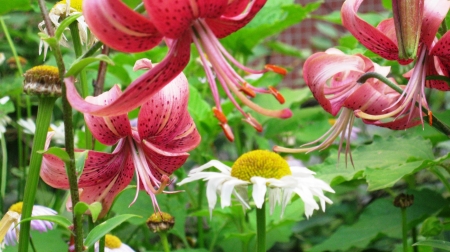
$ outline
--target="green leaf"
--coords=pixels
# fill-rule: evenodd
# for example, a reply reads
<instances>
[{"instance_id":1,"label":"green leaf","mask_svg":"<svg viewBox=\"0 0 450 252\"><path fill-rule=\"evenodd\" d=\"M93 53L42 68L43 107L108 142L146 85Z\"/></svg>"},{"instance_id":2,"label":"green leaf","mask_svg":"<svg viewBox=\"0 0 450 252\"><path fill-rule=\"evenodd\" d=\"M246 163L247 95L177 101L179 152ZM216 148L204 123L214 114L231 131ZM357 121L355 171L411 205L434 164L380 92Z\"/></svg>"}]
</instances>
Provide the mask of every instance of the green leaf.
<instances>
[{"instance_id":1,"label":"green leaf","mask_svg":"<svg viewBox=\"0 0 450 252\"><path fill-rule=\"evenodd\" d=\"M80 152L76 152L74 153L75 157L75 166L78 178L81 176L85 166L85 162L87 158L88 152L88 150L87 150Z\"/></svg>"},{"instance_id":2,"label":"green leaf","mask_svg":"<svg viewBox=\"0 0 450 252\"><path fill-rule=\"evenodd\" d=\"M79 13L71 15L63 20L60 24L55 31L55 35L54 36L56 40L56 41L60 41L62 37L62 35L65 29L78 18L83 15L81 14L83 13Z\"/></svg>"},{"instance_id":3,"label":"green leaf","mask_svg":"<svg viewBox=\"0 0 450 252\"><path fill-rule=\"evenodd\" d=\"M0 0L0 15L2 15L12 11L23 11L30 10L31 8L30 0L13 0L15 1L7 0Z\"/></svg>"},{"instance_id":4,"label":"green leaf","mask_svg":"<svg viewBox=\"0 0 450 252\"><path fill-rule=\"evenodd\" d=\"M382 236L386 236L398 239L401 239L402 229L401 210L393 206L392 199L378 199L365 208L364 212L359 217L358 221L351 226L341 226L324 242L314 247L310 251L351 251L351 248L367 248L370 243L378 237ZM410 190L406 193L414 195L414 203L411 207L407 208L408 223L408 227L411 228L421 222L432 214L439 212L445 207L447 203L440 194L427 189L419 191Z\"/></svg>"},{"instance_id":5,"label":"green leaf","mask_svg":"<svg viewBox=\"0 0 450 252\"><path fill-rule=\"evenodd\" d=\"M267 43L267 46L276 52L284 55L291 56L299 58L305 58L305 54L310 54L308 53L304 53L304 50L302 50L296 47L285 43L280 41L272 41Z\"/></svg>"},{"instance_id":6,"label":"green leaf","mask_svg":"<svg viewBox=\"0 0 450 252\"><path fill-rule=\"evenodd\" d=\"M114 65L114 62L107 56L103 54L101 54L94 57L90 57L81 59L77 59L70 67L65 75L65 77L77 75L80 71L88 65L95 62L100 61L104 61L108 63L109 64Z\"/></svg>"},{"instance_id":7,"label":"green leaf","mask_svg":"<svg viewBox=\"0 0 450 252\"><path fill-rule=\"evenodd\" d=\"M102 206L100 202L95 202L91 204L88 204L84 202L79 202L75 205L74 209L74 213L78 215L82 215L88 210L89 210L92 217L93 222L97 222L96 221L102 209Z\"/></svg>"},{"instance_id":8,"label":"green leaf","mask_svg":"<svg viewBox=\"0 0 450 252\"><path fill-rule=\"evenodd\" d=\"M69 162L70 160L70 158L68 154L64 149L57 147L52 147L44 151L37 151L38 153L43 154L49 154L54 155L61 159L61 160L65 162Z\"/></svg>"},{"instance_id":9,"label":"green leaf","mask_svg":"<svg viewBox=\"0 0 450 252\"><path fill-rule=\"evenodd\" d=\"M450 251L450 242L438 240L427 240L423 241L420 241L412 245L415 246L428 246L441 249L448 251Z\"/></svg>"},{"instance_id":10,"label":"green leaf","mask_svg":"<svg viewBox=\"0 0 450 252\"><path fill-rule=\"evenodd\" d=\"M24 219L19 222L19 224L25 222L35 220L40 220L49 221L57 224L69 230L71 230L69 228L72 224L72 222L65 217L60 215L42 215L38 216L33 216L29 218Z\"/></svg>"},{"instance_id":11,"label":"green leaf","mask_svg":"<svg viewBox=\"0 0 450 252\"><path fill-rule=\"evenodd\" d=\"M348 168L343 160L338 161L337 152L326 159L325 163L310 168L317 172L317 177L322 179L333 185L341 183L345 181L366 177L369 186L369 190L374 190L388 187L393 185L400 179L406 175L411 174L426 167L431 164L438 163L447 158L447 156L433 161L434 157L430 141L424 139L420 137L393 137L383 138L375 136L372 144L368 145L360 146L352 151L354 167L348 164Z\"/></svg>"},{"instance_id":12,"label":"green leaf","mask_svg":"<svg viewBox=\"0 0 450 252\"><path fill-rule=\"evenodd\" d=\"M90 247L94 245L97 241L107 234L112 230L124 222L131 218L136 217L142 217L137 215L126 214L124 215L119 215L109 219L93 228L89 233L86 238L85 242L85 246Z\"/></svg>"}]
</instances>

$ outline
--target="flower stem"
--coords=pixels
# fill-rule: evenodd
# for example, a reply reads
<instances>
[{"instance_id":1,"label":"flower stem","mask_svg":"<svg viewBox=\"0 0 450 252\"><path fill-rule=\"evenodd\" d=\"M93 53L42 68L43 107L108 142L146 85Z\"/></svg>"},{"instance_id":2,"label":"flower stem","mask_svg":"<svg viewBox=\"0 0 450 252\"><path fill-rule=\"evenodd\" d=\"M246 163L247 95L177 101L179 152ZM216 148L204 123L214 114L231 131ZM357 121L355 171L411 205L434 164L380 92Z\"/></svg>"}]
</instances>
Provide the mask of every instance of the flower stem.
<instances>
[{"instance_id":1,"label":"flower stem","mask_svg":"<svg viewBox=\"0 0 450 252\"><path fill-rule=\"evenodd\" d=\"M164 251L165 252L170 252L170 249L168 241L167 232L161 231L163 232L159 232L160 237L162 245L163 245Z\"/></svg>"},{"instance_id":2,"label":"flower stem","mask_svg":"<svg viewBox=\"0 0 450 252\"><path fill-rule=\"evenodd\" d=\"M439 178L448 191L449 193L450 191L450 184L446 177L442 174L440 170L435 167L431 168L430 170L433 174Z\"/></svg>"},{"instance_id":3,"label":"flower stem","mask_svg":"<svg viewBox=\"0 0 450 252\"><path fill-rule=\"evenodd\" d=\"M1 184L0 195L1 199L4 199L5 197L6 188L7 178L6 180L7 172L7 151L5 138L3 132L0 132L1 149L2 155L2 159L1 178ZM0 210L3 214L3 201L4 200L0 201Z\"/></svg>"},{"instance_id":4,"label":"flower stem","mask_svg":"<svg viewBox=\"0 0 450 252\"><path fill-rule=\"evenodd\" d=\"M256 208L256 212L257 232L256 231L257 239L257 252L265 252L266 238L266 229L265 231L266 225L266 216L265 212L266 203L264 202L261 208Z\"/></svg>"},{"instance_id":5,"label":"flower stem","mask_svg":"<svg viewBox=\"0 0 450 252\"><path fill-rule=\"evenodd\" d=\"M69 26L73 42L76 58L78 58L83 55L82 54L82 47L78 26L78 22L74 22L69 25ZM80 73L79 77L81 85L81 92L83 97L89 96L87 76L84 68ZM93 149L92 138L93 140L92 134L86 122L85 123L85 148L88 149Z\"/></svg>"},{"instance_id":6,"label":"flower stem","mask_svg":"<svg viewBox=\"0 0 450 252\"><path fill-rule=\"evenodd\" d=\"M204 237L203 218L204 217L198 216L197 219L198 240L199 247L201 248L205 248ZM198 210L202 210L202 206L203 198L205 190L205 182L203 181L199 181L198 198Z\"/></svg>"},{"instance_id":7,"label":"flower stem","mask_svg":"<svg viewBox=\"0 0 450 252\"><path fill-rule=\"evenodd\" d=\"M403 93L403 91L399 86L392 82L387 78L380 74L375 72L369 72L364 74L359 78L357 82L359 83L363 83L368 80L368 79L373 78L377 79L384 83L390 87L394 90L401 94ZM450 137L450 127L431 114L431 119L432 124L429 125L444 133L446 136ZM422 107L422 111L428 116L424 116L425 120L429 122L431 120L428 120L430 115L428 115L428 111L426 111L426 109Z\"/></svg>"},{"instance_id":8,"label":"flower stem","mask_svg":"<svg viewBox=\"0 0 450 252\"><path fill-rule=\"evenodd\" d=\"M24 195L22 214L22 219L31 217L32 210L34 204L37 187L39 181L41 164L43 155L36 152L44 149L48 128L49 126L56 97L43 97L39 99L36 123L36 131L33 143L31 157ZM26 222L21 224L19 240L19 252L27 252L29 244L30 222Z\"/></svg>"},{"instance_id":9,"label":"flower stem","mask_svg":"<svg viewBox=\"0 0 450 252\"><path fill-rule=\"evenodd\" d=\"M408 233L407 226L406 210L407 209L402 207L401 209L402 221L402 235L403 247L403 251L406 252L408 251L407 240L407 231Z\"/></svg>"}]
</instances>

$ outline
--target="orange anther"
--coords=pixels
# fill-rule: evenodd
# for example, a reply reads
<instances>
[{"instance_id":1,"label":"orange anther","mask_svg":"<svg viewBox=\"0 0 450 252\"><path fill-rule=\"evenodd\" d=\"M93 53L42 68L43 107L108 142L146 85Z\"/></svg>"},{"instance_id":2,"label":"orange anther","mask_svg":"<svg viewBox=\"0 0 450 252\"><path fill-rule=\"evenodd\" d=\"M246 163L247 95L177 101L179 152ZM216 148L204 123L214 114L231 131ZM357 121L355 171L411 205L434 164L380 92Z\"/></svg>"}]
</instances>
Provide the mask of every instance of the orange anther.
<instances>
[{"instance_id":1,"label":"orange anther","mask_svg":"<svg viewBox=\"0 0 450 252\"><path fill-rule=\"evenodd\" d=\"M240 88L240 91L244 93L248 96L254 98L256 95L256 93L250 88L248 83L246 82L244 82Z\"/></svg>"},{"instance_id":2,"label":"orange anther","mask_svg":"<svg viewBox=\"0 0 450 252\"><path fill-rule=\"evenodd\" d=\"M429 125L432 126L433 120L432 115L433 117L432 111L429 110L428 113Z\"/></svg>"},{"instance_id":3,"label":"orange anther","mask_svg":"<svg viewBox=\"0 0 450 252\"><path fill-rule=\"evenodd\" d=\"M225 124L227 123L227 119L225 115L224 115L222 111L218 110L216 107L212 107L214 108L212 109L215 116L220 122L221 124Z\"/></svg>"},{"instance_id":4,"label":"orange anther","mask_svg":"<svg viewBox=\"0 0 450 252\"><path fill-rule=\"evenodd\" d=\"M267 64L266 66L265 64L265 69L269 70L282 75L285 76L287 74L287 70L286 69L276 65Z\"/></svg>"},{"instance_id":5,"label":"orange anther","mask_svg":"<svg viewBox=\"0 0 450 252\"><path fill-rule=\"evenodd\" d=\"M220 124L221 127L225 135L230 142L233 142L234 140L234 135L232 131L230 126L229 125L225 123L226 124Z\"/></svg>"},{"instance_id":6,"label":"orange anther","mask_svg":"<svg viewBox=\"0 0 450 252\"><path fill-rule=\"evenodd\" d=\"M247 114L247 116L244 120L244 122L246 122L256 129L258 132L262 132L263 130L263 129L260 123L254 118L249 114Z\"/></svg>"},{"instance_id":7,"label":"orange anther","mask_svg":"<svg viewBox=\"0 0 450 252\"><path fill-rule=\"evenodd\" d=\"M280 104L284 104L285 102L285 100L282 94L278 92L279 91L275 88L271 86L268 87L268 88L274 97L278 100Z\"/></svg>"}]
</instances>

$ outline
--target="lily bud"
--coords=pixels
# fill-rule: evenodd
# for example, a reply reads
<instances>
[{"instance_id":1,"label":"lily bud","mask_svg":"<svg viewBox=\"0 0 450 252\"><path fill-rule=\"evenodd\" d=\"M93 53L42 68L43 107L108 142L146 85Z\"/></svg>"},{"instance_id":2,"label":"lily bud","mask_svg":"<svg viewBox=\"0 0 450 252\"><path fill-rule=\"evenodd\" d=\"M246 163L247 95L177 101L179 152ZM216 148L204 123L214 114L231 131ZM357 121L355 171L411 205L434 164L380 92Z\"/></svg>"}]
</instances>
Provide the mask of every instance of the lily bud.
<instances>
[{"instance_id":1,"label":"lily bud","mask_svg":"<svg viewBox=\"0 0 450 252\"><path fill-rule=\"evenodd\" d=\"M416 57L419 41L421 30L423 15L424 4L424 0L393 0L392 4L394 20L399 51L399 60L408 60L413 59Z\"/></svg>"},{"instance_id":2,"label":"lily bud","mask_svg":"<svg viewBox=\"0 0 450 252\"><path fill-rule=\"evenodd\" d=\"M24 80L23 84L24 92L28 94L34 94L40 96L44 96L57 97L61 96L61 82L59 76L59 72L57 67L49 66L45 66L43 65L34 67L25 72L24 76Z\"/></svg>"}]
</instances>

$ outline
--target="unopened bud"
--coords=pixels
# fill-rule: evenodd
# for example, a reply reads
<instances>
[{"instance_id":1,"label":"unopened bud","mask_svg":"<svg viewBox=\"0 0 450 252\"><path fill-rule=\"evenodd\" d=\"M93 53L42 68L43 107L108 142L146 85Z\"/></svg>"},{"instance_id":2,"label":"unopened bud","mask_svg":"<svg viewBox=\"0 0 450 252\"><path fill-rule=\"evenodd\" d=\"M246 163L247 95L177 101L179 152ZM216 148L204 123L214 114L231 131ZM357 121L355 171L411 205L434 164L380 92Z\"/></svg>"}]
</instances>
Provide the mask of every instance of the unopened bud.
<instances>
[{"instance_id":1,"label":"unopened bud","mask_svg":"<svg viewBox=\"0 0 450 252\"><path fill-rule=\"evenodd\" d=\"M392 3L394 21L397 39L399 52L399 59L404 63L408 63L413 60L416 56L420 37L423 17L424 0L393 0Z\"/></svg>"},{"instance_id":2,"label":"unopened bud","mask_svg":"<svg viewBox=\"0 0 450 252\"><path fill-rule=\"evenodd\" d=\"M395 198L393 203L395 207L404 208L410 207L414 202L414 195L410 195L401 193L400 195L399 195Z\"/></svg>"},{"instance_id":3,"label":"unopened bud","mask_svg":"<svg viewBox=\"0 0 450 252\"><path fill-rule=\"evenodd\" d=\"M158 212L153 214L149 217L147 221L147 225L151 231L155 232L153 233L160 232L164 232L169 230L172 229L175 223L174 216L173 218L170 214L163 212Z\"/></svg>"}]
</instances>

